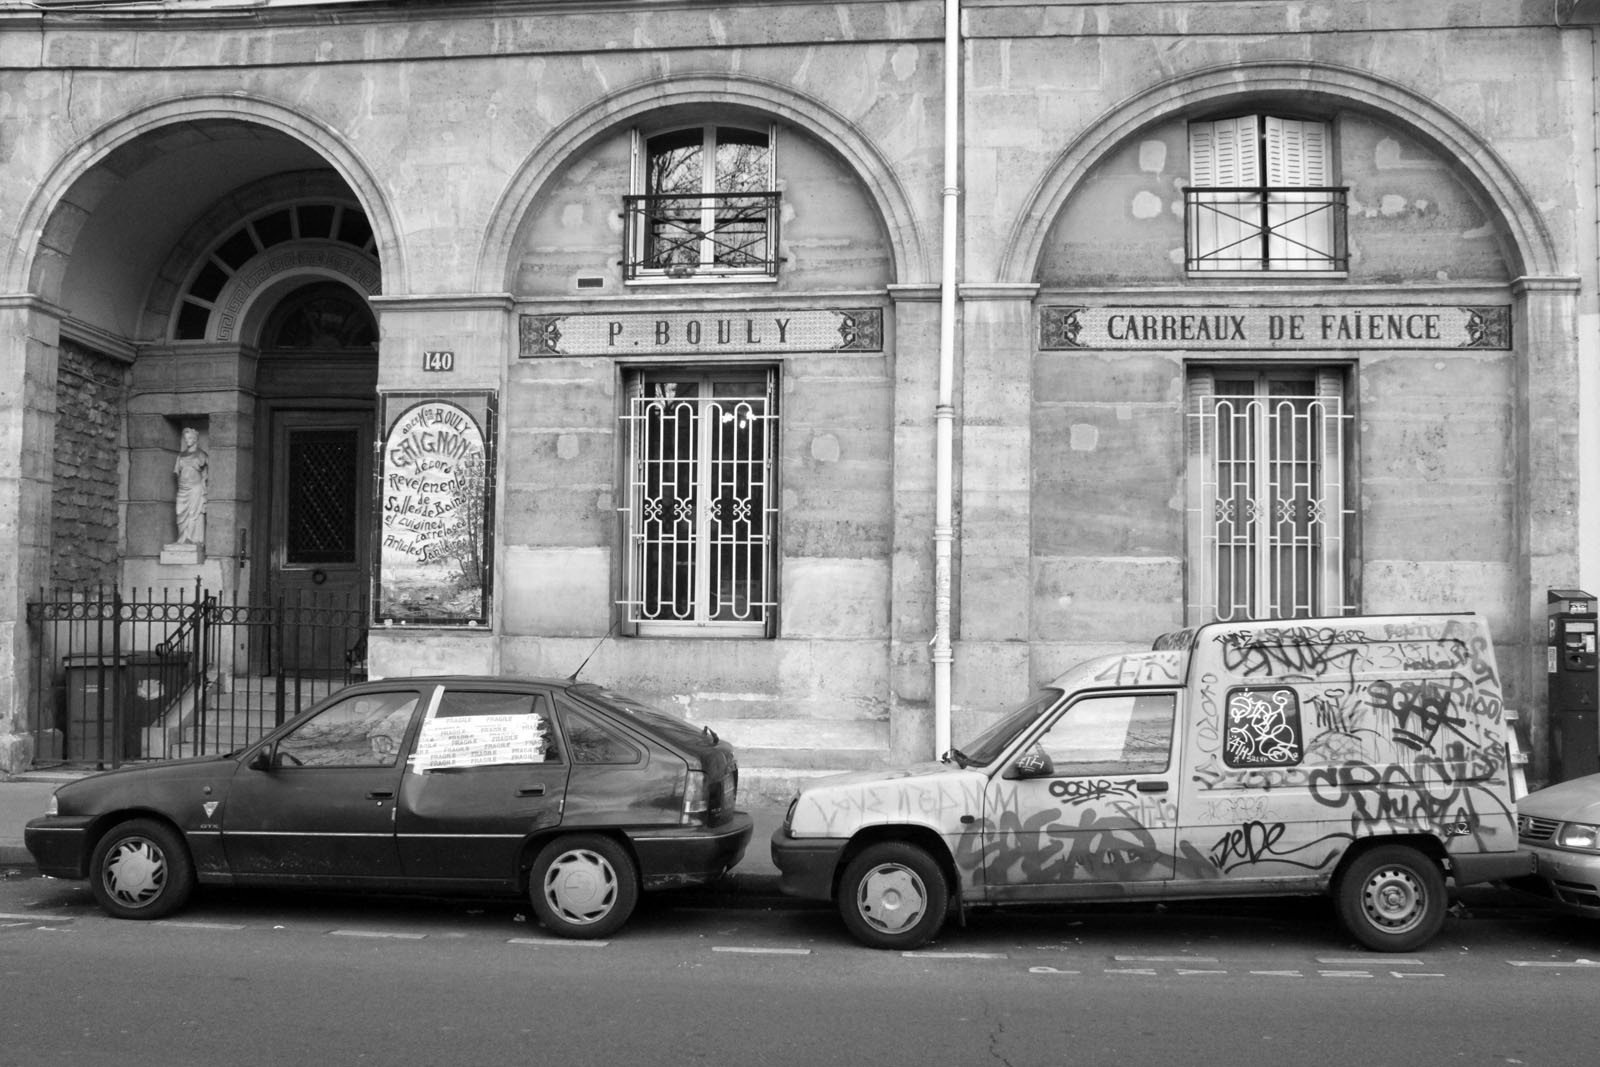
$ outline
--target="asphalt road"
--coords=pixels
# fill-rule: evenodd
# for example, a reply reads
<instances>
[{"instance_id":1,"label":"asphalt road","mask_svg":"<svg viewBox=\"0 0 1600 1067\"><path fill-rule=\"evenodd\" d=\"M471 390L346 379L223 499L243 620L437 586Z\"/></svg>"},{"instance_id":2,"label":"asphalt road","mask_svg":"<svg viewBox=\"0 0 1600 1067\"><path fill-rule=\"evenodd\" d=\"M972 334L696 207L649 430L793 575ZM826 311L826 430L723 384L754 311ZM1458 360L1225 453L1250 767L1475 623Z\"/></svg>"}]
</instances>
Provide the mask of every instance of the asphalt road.
<instances>
[{"instance_id":1,"label":"asphalt road","mask_svg":"<svg viewBox=\"0 0 1600 1067\"><path fill-rule=\"evenodd\" d=\"M915 953L879 952L854 945L830 910L805 908L723 910L694 906L692 898L648 897L628 927L607 943L552 940L516 904L207 892L173 920L142 924L104 918L81 885L30 878L0 882L0 1065L401 1064L953 1064L1362 1064L1574 1064L1591 1062L1600 1033L1600 925L1529 911L1457 914L1427 949L1400 957L1362 952L1344 939L1321 901L989 913Z\"/></svg>"}]
</instances>

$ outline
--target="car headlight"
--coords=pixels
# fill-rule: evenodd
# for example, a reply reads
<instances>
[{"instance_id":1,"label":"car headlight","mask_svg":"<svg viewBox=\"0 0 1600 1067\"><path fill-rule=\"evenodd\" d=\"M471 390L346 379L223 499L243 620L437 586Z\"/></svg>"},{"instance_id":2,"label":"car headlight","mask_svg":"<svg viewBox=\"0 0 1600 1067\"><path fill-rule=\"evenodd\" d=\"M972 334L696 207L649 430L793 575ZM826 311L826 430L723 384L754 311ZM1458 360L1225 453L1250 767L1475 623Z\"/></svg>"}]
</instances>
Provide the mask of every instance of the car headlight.
<instances>
[{"instance_id":1,"label":"car headlight","mask_svg":"<svg viewBox=\"0 0 1600 1067\"><path fill-rule=\"evenodd\" d=\"M1556 836L1555 843L1562 848L1584 851L1600 851L1600 827L1594 824L1564 823Z\"/></svg>"}]
</instances>

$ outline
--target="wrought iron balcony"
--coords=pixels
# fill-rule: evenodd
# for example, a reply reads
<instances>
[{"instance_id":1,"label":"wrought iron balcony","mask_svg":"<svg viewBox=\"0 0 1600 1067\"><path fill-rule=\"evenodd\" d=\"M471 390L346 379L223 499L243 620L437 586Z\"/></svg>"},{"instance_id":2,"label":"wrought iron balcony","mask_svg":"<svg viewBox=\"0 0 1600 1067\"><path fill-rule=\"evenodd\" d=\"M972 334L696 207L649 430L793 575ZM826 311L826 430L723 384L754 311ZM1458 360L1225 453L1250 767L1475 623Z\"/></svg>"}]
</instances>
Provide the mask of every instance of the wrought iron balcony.
<instances>
[{"instance_id":1,"label":"wrought iron balcony","mask_svg":"<svg viewBox=\"0 0 1600 1067\"><path fill-rule=\"evenodd\" d=\"M751 275L773 277L777 272L779 192L749 192L745 193L636 195L624 196L625 235L624 280L633 281L651 277L681 279Z\"/></svg>"},{"instance_id":2,"label":"wrought iron balcony","mask_svg":"<svg viewBox=\"0 0 1600 1067\"><path fill-rule=\"evenodd\" d=\"M1347 271L1347 187L1185 187L1186 269L1190 271Z\"/></svg>"}]
</instances>

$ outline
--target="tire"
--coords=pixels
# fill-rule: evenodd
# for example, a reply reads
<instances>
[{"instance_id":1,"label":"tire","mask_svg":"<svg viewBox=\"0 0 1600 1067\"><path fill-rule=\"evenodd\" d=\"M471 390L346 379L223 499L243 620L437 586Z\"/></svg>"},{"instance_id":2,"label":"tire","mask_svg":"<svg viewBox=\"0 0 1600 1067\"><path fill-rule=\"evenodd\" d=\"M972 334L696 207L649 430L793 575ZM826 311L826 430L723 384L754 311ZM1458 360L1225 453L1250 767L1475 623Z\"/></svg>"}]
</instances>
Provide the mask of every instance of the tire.
<instances>
[{"instance_id":1,"label":"tire","mask_svg":"<svg viewBox=\"0 0 1600 1067\"><path fill-rule=\"evenodd\" d=\"M1355 859L1340 877L1336 889L1338 913L1345 930L1364 947L1377 951L1398 952L1414 950L1432 939L1441 928L1448 906L1445 880L1437 863L1414 848L1388 844L1368 850Z\"/></svg>"},{"instance_id":2,"label":"tire","mask_svg":"<svg viewBox=\"0 0 1600 1067\"><path fill-rule=\"evenodd\" d=\"M530 904L544 926L558 936L576 939L604 938L621 928L634 911L640 891L636 865L626 850L610 838L588 834L560 837L540 850L530 871L529 892Z\"/></svg>"},{"instance_id":3,"label":"tire","mask_svg":"<svg viewBox=\"0 0 1600 1067\"><path fill-rule=\"evenodd\" d=\"M154 820L136 818L112 828L99 842L92 853L89 873L91 891L102 909L119 919L152 920L174 913L187 902L195 886L194 865L184 840L174 829Z\"/></svg>"},{"instance_id":4,"label":"tire","mask_svg":"<svg viewBox=\"0 0 1600 1067\"><path fill-rule=\"evenodd\" d=\"M837 905L847 929L860 942L873 948L906 950L924 945L936 936L944 924L949 902L949 890L943 870L926 849L904 842L883 842L869 846L846 865L837 893Z\"/></svg>"}]
</instances>

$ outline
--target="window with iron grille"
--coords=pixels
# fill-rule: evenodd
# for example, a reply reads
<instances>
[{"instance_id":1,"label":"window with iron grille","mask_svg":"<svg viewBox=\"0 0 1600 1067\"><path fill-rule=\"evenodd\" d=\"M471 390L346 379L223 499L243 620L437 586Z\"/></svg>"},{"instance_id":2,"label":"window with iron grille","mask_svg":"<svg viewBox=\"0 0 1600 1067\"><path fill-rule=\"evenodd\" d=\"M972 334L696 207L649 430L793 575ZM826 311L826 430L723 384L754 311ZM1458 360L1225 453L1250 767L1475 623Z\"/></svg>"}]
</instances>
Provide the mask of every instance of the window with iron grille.
<instances>
[{"instance_id":1,"label":"window with iron grille","mask_svg":"<svg viewBox=\"0 0 1600 1067\"><path fill-rule=\"evenodd\" d=\"M634 195L625 196L625 235L624 276L627 281L775 276L779 195L774 189L774 131L707 125L673 130L646 137L636 133Z\"/></svg>"},{"instance_id":2,"label":"window with iron grille","mask_svg":"<svg viewBox=\"0 0 1600 1067\"><path fill-rule=\"evenodd\" d=\"M1259 115L1188 124L1191 185L1185 188L1186 268L1191 271L1343 271L1347 269L1347 188L1331 186L1331 131L1327 123Z\"/></svg>"},{"instance_id":3,"label":"window with iron grille","mask_svg":"<svg viewBox=\"0 0 1600 1067\"><path fill-rule=\"evenodd\" d=\"M770 636L776 616L774 543L776 504L774 473L777 375L771 368L724 370L689 369L638 373L628 382L624 432L627 449L627 503L623 510L626 552L623 604L627 620L641 634Z\"/></svg>"},{"instance_id":4,"label":"window with iron grille","mask_svg":"<svg viewBox=\"0 0 1600 1067\"><path fill-rule=\"evenodd\" d=\"M1347 528L1351 514L1346 505L1346 442L1349 416L1343 408L1343 371L1330 369L1247 372L1198 369L1190 376L1191 538L1189 621L1193 623L1338 615L1353 610L1346 584Z\"/></svg>"}]
</instances>

